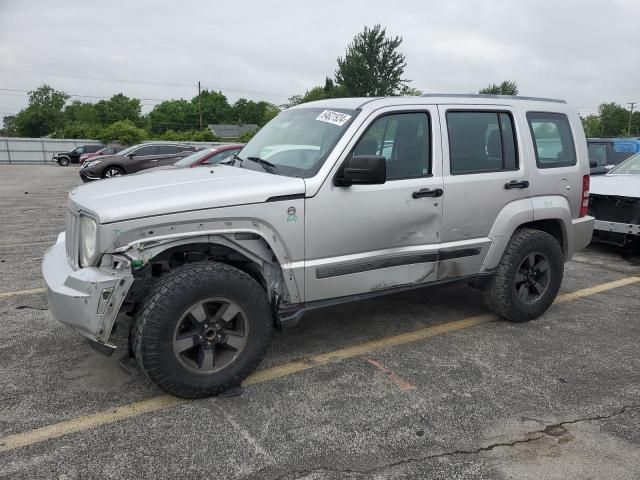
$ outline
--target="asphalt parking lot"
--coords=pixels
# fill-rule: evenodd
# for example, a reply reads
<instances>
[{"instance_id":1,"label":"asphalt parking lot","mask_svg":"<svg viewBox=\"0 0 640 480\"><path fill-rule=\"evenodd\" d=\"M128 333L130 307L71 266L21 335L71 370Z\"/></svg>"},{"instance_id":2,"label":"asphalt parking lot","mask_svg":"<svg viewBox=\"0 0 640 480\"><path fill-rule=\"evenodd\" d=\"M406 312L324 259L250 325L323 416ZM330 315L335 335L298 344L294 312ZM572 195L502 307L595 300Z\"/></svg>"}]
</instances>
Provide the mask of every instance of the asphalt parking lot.
<instances>
[{"instance_id":1,"label":"asphalt parking lot","mask_svg":"<svg viewBox=\"0 0 640 480\"><path fill-rule=\"evenodd\" d=\"M127 373L117 366L118 354L108 359L91 350L82 338L53 319L47 308L40 271L41 256L63 228L65 196L79 182L77 167L0 165L0 478L266 478L275 479L412 478L533 479L640 478L640 268L637 255L626 257L612 247L592 246L568 262L560 300L539 320L519 325L498 321L486 312L477 291L459 286L416 291L333 308L306 316L298 327L277 335L260 371L249 379L241 396L184 402L163 395L138 372Z\"/></svg>"}]
</instances>

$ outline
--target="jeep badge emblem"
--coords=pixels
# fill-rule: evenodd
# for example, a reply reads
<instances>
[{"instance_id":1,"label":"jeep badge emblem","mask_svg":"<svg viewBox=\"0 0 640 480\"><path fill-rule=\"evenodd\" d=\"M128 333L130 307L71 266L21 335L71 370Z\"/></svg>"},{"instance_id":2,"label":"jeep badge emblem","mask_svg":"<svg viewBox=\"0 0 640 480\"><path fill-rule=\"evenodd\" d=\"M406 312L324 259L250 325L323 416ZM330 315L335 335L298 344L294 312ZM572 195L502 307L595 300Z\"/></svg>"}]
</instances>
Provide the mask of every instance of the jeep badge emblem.
<instances>
[{"instance_id":1,"label":"jeep badge emblem","mask_svg":"<svg viewBox=\"0 0 640 480\"><path fill-rule=\"evenodd\" d=\"M288 215L287 222L291 222L293 223L297 222L296 208L294 206L290 206L287 211Z\"/></svg>"}]
</instances>

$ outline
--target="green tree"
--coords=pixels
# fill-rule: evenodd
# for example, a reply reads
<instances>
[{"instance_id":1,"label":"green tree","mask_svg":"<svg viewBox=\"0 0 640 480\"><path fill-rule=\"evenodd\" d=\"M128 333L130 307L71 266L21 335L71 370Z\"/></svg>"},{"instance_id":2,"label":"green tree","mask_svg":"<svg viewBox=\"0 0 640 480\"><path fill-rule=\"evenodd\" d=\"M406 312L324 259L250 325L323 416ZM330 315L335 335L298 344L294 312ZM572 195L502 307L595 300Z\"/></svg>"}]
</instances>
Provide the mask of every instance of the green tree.
<instances>
[{"instance_id":1,"label":"green tree","mask_svg":"<svg viewBox=\"0 0 640 480\"><path fill-rule=\"evenodd\" d=\"M3 127L0 131L0 136L18 136L16 121L16 115L8 115L3 118Z\"/></svg>"},{"instance_id":2,"label":"green tree","mask_svg":"<svg viewBox=\"0 0 640 480\"><path fill-rule=\"evenodd\" d=\"M353 40L347 47L344 58L337 57L338 68L335 73L335 82L343 87L348 96L386 96L400 94L409 80L403 79L404 70L406 66L405 56L397 50L402 42L402 37L386 37L386 29L378 24L371 28L365 26L363 31L355 36Z\"/></svg>"},{"instance_id":3,"label":"green tree","mask_svg":"<svg viewBox=\"0 0 640 480\"><path fill-rule=\"evenodd\" d=\"M243 98L241 98L233 104L231 115L235 122L240 123L245 123L262 125L273 117L268 118L274 110L275 106L265 101L261 101L257 102Z\"/></svg>"},{"instance_id":4,"label":"green tree","mask_svg":"<svg viewBox=\"0 0 640 480\"><path fill-rule=\"evenodd\" d=\"M503 95L509 95L516 96L519 92L516 81L506 80L499 84L492 84L480 90L478 94Z\"/></svg>"},{"instance_id":5,"label":"green tree","mask_svg":"<svg viewBox=\"0 0 640 480\"><path fill-rule=\"evenodd\" d=\"M601 126L600 119L598 115L588 115L588 116L581 118L586 138L592 137L591 138L600 136Z\"/></svg>"},{"instance_id":6,"label":"green tree","mask_svg":"<svg viewBox=\"0 0 640 480\"><path fill-rule=\"evenodd\" d=\"M202 108L203 123L203 127L209 124L213 124L233 122L233 116L232 107L230 106L226 97L222 92L218 92L203 90L200 95L200 99ZM198 95L192 99L192 103L195 107L197 112L198 106Z\"/></svg>"},{"instance_id":7,"label":"green tree","mask_svg":"<svg viewBox=\"0 0 640 480\"><path fill-rule=\"evenodd\" d=\"M598 114L600 121L600 131L598 136L609 137L623 136L627 134L627 131L629 119L629 110L616 103L612 102L601 104L598 109Z\"/></svg>"},{"instance_id":8,"label":"green tree","mask_svg":"<svg viewBox=\"0 0 640 480\"><path fill-rule=\"evenodd\" d=\"M141 116L141 108L140 99L130 98L120 93L112 96L109 100L101 100L95 104L95 109L98 121L103 125L109 125L115 122L127 120L138 126L144 125Z\"/></svg>"},{"instance_id":9,"label":"green tree","mask_svg":"<svg viewBox=\"0 0 640 480\"><path fill-rule=\"evenodd\" d=\"M63 108L69 96L64 92L55 90L49 85L44 84L35 90L29 92L29 105L16 115L15 122L16 131L20 136L31 137L39 137L54 133L58 129L63 126L64 121L63 114Z\"/></svg>"},{"instance_id":10,"label":"green tree","mask_svg":"<svg viewBox=\"0 0 640 480\"><path fill-rule=\"evenodd\" d=\"M106 143L111 142L117 142L126 145L132 145L140 142L149 137L148 133L143 129L138 127L130 120L124 120L115 122L103 129L100 135L100 140Z\"/></svg>"},{"instance_id":11,"label":"green tree","mask_svg":"<svg viewBox=\"0 0 640 480\"><path fill-rule=\"evenodd\" d=\"M74 100L64 108L63 115L65 123L80 123L95 124L99 123L95 105L96 104Z\"/></svg>"},{"instance_id":12,"label":"green tree","mask_svg":"<svg viewBox=\"0 0 640 480\"><path fill-rule=\"evenodd\" d=\"M195 102L181 99L165 101L155 106L148 115L150 128L153 133L160 133L168 130L183 131L189 130L198 126L197 96Z\"/></svg>"}]
</instances>

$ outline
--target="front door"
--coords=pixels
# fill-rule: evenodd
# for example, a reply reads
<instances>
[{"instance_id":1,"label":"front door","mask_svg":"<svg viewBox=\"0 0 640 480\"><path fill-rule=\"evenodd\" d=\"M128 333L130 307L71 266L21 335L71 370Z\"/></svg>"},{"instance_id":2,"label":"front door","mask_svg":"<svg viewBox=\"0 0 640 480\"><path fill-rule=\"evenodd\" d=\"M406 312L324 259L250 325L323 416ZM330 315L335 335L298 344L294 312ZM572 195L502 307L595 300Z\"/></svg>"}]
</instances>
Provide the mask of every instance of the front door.
<instances>
[{"instance_id":1,"label":"front door","mask_svg":"<svg viewBox=\"0 0 640 480\"><path fill-rule=\"evenodd\" d=\"M442 208L442 186L439 123L436 107L422 105L418 107L399 107L382 109L371 116L359 130L343 156L316 195L306 200L305 215L305 300L310 301L365 293L395 287L425 283L435 279ZM387 164L387 182L381 185L369 185L335 186L334 177L339 166L352 155L380 155L385 157Z\"/></svg>"}]
</instances>

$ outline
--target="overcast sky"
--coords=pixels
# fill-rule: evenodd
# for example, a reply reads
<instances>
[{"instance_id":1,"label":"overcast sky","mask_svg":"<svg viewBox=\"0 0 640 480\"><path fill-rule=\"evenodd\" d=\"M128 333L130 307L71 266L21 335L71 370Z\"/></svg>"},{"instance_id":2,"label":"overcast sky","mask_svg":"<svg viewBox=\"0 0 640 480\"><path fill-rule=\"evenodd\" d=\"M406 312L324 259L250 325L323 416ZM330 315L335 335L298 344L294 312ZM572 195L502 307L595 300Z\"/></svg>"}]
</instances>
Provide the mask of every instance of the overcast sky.
<instances>
[{"instance_id":1,"label":"overcast sky","mask_svg":"<svg viewBox=\"0 0 640 480\"><path fill-rule=\"evenodd\" d=\"M325 75L334 75L337 56L343 55L346 45L364 25L383 24L389 34L403 36L402 49L408 64L405 74L413 86L425 92L473 93L487 84L508 79L517 81L522 95L564 98L586 115L604 101L628 102L640 100L640 0L487 0L481 1L461 0L318 0L227 1L59 1L0 0L0 116L18 111L27 104L26 94L7 89L26 91L45 83L71 94L104 97L120 92L143 100L145 113L162 99L193 97L199 79L206 88L221 90L232 102L241 97L285 103L288 97L324 82Z\"/></svg>"}]
</instances>

